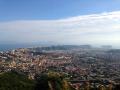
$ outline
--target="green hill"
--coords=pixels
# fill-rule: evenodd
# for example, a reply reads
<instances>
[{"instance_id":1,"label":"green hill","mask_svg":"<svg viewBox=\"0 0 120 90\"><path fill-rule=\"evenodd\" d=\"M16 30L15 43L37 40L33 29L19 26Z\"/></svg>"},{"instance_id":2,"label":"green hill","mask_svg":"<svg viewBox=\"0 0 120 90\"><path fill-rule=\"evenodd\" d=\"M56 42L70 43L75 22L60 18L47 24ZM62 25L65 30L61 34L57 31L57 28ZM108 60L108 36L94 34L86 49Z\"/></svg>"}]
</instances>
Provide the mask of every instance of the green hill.
<instances>
[{"instance_id":1,"label":"green hill","mask_svg":"<svg viewBox=\"0 0 120 90\"><path fill-rule=\"evenodd\" d=\"M28 77L22 74L20 74L16 72L12 72L14 71L10 72L7 72L0 74L0 90L74 90L70 85L64 78L63 75L59 74L60 73L51 72L43 74L37 75L35 79L36 80L29 80Z\"/></svg>"},{"instance_id":2,"label":"green hill","mask_svg":"<svg viewBox=\"0 0 120 90\"><path fill-rule=\"evenodd\" d=\"M4 73L0 74L0 90L34 90L34 82L30 80L25 76L17 73L15 72L6 72L8 73Z\"/></svg>"},{"instance_id":3,"label":"green hill","mask_svg":"<svg viewBox=\"0 0 120 90\"><path fill-rule=\"evenodd\" d=\"M36 83L35 90L74 90L66 80L65 80L61 74L53 72L50 72L46 74L43 74L39 76L36 77Z\"/></svg>"}]
</instances>

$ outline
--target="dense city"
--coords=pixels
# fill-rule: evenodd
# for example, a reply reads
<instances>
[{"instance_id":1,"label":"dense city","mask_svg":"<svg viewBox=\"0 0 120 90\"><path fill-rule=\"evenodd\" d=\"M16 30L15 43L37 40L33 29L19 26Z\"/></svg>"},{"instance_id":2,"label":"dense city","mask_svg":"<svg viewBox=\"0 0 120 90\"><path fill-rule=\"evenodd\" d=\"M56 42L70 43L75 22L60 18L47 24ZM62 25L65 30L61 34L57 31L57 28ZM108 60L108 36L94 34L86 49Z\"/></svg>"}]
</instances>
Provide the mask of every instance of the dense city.
<instances>
[{"instance_id":1,"label":"dense city","mask_svg":"<svg viewBox=\"0 0 120 90\"><path fill-rule=\"evenodd\" d=\"M113 90L114 86L119 85L120 85L120 50L118 49L111 49L110 47L94 48L93 47L89 45L73 46L68 45L64 45L62 46L57 46L43 47L25 48L21 48L13 50L11 50L3 52L1 50L0 55L0 73L7 72L14 70L20 73L23 73L28 76L29 79L34 79L35 77L35 75L40 74L46 72L52 71L60 73L65 75L65 79L69 82L71 86L75 88L77 90L79 90L79 88L84 88L85 84L87 86L94 87L99 88L97 87L106 88L110 88L105 90Z\"/></svg>"}]
</instances>

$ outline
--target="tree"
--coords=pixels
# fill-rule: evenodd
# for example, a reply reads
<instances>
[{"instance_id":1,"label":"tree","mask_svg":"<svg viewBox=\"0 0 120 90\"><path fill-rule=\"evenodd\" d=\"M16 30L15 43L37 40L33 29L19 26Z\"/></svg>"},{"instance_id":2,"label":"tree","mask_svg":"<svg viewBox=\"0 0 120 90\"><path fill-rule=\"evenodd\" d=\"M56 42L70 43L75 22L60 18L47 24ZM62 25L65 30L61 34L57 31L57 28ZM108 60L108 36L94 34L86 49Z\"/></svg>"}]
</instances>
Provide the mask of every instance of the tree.
<instances>
[{"instance_id":1,"label":"tree","mask_svg":"<svg viewBox=\"0 0 120 90\"><path fill-rule=\"evenodd\" d=\"M49 73L38 75L36 77L36 83L35 90L74 90L64 78L63 75L62 75L58 73L53 72L49 72Z\"/></svg>"},{"instance_id":2,"label":"tree","mask_svg":"<svg viewBox=\"0 0 120 90\"><path fill-rule=\"evenodd\" d=\"M18 72L8 72L0 74L0 90L34 90L34 81L30 80L25 76L17 73Z\"/></svg>"}]
</instances>

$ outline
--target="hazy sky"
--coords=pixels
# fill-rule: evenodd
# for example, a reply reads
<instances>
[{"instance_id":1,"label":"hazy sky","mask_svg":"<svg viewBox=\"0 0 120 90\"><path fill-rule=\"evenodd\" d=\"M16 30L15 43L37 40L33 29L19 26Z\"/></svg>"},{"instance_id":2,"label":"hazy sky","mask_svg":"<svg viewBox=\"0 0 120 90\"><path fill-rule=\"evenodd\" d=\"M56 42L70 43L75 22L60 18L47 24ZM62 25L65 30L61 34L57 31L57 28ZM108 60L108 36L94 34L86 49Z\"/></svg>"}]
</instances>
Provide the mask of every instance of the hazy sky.
<instances>
[{"instance_id":1,"label":"hazy sky","mask_svg":"<svg viewBox=\"0 0 120 90\"><path fill-rule=\"evenodd\" d=\"M109 44L118 46L120 43L120 0L0 0L0 43L6 43L10 42L15 43L27 43L45 41L49 41L63 44Z\"/></svg>"}]
</instances>

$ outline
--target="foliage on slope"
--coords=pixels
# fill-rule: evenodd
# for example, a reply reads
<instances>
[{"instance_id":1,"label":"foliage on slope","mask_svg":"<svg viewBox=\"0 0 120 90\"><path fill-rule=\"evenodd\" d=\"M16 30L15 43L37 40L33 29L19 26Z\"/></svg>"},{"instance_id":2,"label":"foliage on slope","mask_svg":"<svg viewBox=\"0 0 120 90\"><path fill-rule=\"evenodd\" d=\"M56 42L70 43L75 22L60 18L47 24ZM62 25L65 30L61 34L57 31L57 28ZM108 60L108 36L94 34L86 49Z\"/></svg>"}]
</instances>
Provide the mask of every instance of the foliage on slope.
<instances>
[{"instance_id":1,"label":"foliage on slope","mask_svg":"<svg viewBox=\"0 0 120 90\"><path fill-rule=\"evenodd\" d=\"M34 86L34 82L33 81L28 79L26 76L19 74L16 72L6 72L8 73L4 73L0 74L0 90L33 90Z\"/></svg>"},{"instance_id":2,"label":"foliage on slope","mask_svg":"<svg viewBox=\"0 0 120 90\"><path fill-rule=\"evenodd\" d=\"M36 83L35 90L74 90L69 84L63 77L61 74L53 72L48 72L50 73L39 75L41 76L36 76L36 80L37 82Z\"/></svg>"}]
</instances>

